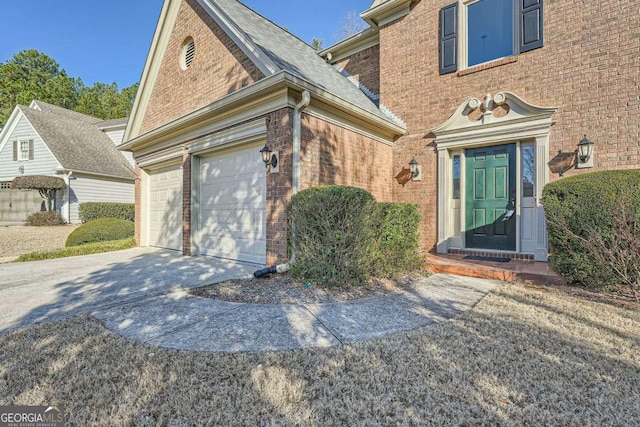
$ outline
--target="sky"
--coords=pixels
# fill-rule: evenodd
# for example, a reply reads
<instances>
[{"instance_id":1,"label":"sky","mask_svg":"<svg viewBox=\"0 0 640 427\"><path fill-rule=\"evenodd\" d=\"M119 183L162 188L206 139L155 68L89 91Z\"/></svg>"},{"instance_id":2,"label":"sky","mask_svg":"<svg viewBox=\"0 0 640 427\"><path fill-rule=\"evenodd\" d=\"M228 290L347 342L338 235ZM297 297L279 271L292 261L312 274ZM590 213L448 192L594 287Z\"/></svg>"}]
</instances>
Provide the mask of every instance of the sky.
<instances>
[{"instance_id":1,"label":"sky","mask_svg":"<svg viewBox=\"0 0 640 427\"><path fill-rule=\"evenodd\" d=\"M117 83L121 89L139 81L161 9L164 0L3 0L2 11L3 25L0 25L0 63L4 63L20 50L35 49L52 57L69 76L81 78L85 85L91 85L96 82ZM245 4L279 25L287 27L289 31L308 43L315 37L323 40L325 48L337 41L334 37L348 14L354 12L358 14L369 7L373 0L325 0L314 2L303 0L243 0Z\"/></svg>"}]
</instances>

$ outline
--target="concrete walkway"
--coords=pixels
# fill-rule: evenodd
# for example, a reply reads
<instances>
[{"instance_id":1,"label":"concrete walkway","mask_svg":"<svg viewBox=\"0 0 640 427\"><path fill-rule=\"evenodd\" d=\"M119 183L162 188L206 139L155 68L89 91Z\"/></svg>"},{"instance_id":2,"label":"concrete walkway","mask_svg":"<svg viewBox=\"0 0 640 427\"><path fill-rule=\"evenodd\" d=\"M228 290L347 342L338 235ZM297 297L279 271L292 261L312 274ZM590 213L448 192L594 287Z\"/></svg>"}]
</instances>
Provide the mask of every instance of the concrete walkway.
<instances>
[{"instance_id":1,"label":"concrete walkway","mask_svg":"<svg viewBox=\"0 0 640 427\"><path fill-rule=\"evenodd\" d=\"M192 296L185 289L250 274L255 267L204 258L185 258L176 253L151 249L134 249L115 253L0 266L0 332L86 313L102 321L106 327L126 338L139 342L168 348L215 352L263 351L335 346L383 337L415 329L458 316L471 308L490 291L500 285L496 281L437 274L424 279L412 291L339 303L294 305L274 305L234 303Z\"/></svg>"}]
</instances>

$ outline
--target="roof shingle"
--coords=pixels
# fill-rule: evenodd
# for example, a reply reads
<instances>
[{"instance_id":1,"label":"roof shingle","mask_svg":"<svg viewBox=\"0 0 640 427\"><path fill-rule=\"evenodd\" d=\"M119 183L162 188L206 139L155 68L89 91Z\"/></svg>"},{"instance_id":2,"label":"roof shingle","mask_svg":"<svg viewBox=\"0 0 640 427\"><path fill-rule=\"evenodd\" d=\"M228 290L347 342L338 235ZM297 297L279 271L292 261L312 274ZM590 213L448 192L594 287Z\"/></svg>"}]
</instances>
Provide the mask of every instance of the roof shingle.
<instances>
[{"instance_id":1,"label":"roof shingle","mask_svg":"<svg viewBox=\"0 0 640 427\"><path fill-rule=\"evenodd\" d=\"M40 109L18 106L56 158L65 169L123 178L133 179L134 175L130 166L122 154L116 148L113 141L97 127L104 120L68 110L38 101L33 101Z\"/></svg>"}]
</instances>

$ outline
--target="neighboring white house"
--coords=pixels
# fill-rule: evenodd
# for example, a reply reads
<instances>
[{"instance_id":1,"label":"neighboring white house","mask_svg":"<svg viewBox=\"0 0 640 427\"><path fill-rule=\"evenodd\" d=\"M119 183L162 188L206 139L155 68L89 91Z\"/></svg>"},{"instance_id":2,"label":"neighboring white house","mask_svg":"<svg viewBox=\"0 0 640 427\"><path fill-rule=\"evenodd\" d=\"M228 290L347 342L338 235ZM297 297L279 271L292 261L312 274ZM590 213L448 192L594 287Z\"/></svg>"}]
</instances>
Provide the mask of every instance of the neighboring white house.
<instances>
[{"instance_id":1,"label":"neighboring white house","mask_svg":"<svg viewBox=\"0 0 640 427\"><path fill-rule=\"evenodd\" d=\"M115 147L121 143L127 122L126 118L106 121L35 100L28 107L17 105L0 134L0 189L6 189L14 178L21 175L47 175L63 177L68 187L57 196L56 209L67 222L79 223L78 204L86 202L111 202L134 203L134 186L133 159L130 153L119 152Z\"/></svg>"}]
</instances>

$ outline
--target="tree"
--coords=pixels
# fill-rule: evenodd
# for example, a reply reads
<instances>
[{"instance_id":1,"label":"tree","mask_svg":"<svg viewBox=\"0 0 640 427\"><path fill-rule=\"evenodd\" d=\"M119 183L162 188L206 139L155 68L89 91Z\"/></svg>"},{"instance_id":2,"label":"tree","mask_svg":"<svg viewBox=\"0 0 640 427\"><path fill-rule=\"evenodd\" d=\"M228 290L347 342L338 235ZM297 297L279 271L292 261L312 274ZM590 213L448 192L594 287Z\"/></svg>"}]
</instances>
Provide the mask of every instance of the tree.
<instances>
[{"instance_id":1,"label":"tree","mask_svg":"<svg viewBox=\"0 0 640 427\"><path fill-rule=\"evenodd\" d=\"M15 54L10 60L0 65L0 130L17 104L29 105L32 100L39 100L107 120L128 116L131 111L138 87L138 82L119 91L116 83L108 84L97 82L92 86L88 87L84 85L81 79L69 77L54 59L36 50L25 50Z\"/></svg>"},{"instance_id":2,"label":"tree","mask_svg":"<svg viewBox=\"0 0 640 427\"><path fill-rule=\"evenodd\" d=\"M317 38L313 38L312 41L312 47L317 51L318 51L322 50L323 46L323 40Z\"/></svg>"},{"instance_id":3,"label":"tree","mask_svg":"<svg viewBox=\"0 0 640 427\"><path fill-rule=\"evenodd\" d=\"M123 89L120 93L115 82L109 85L104 83L96 82L92 87L83 87L80 91L79 97L75 111L107 120L124 117L130 114L138 87L137 83L129 87Z\"/></svg>"},{"instance_id":4,"label":"tree","mask_svg":"<svg viewBox=\"0 0 640 427\"><path fill-rule=\"evenodd\" d=\"M351 36L361 32L367 28L367 24L360 18L356 11L349 11L343 20L342 26L334 35L334 40L337 42L345 39Z\"/></svg>"},{"instance_id":5,"label":"tree","mask_svg":"<svg viewBox=\"0 0 640 427\"><path fill-rule=\"evenodd\" d=\"M78 89L83 85L80 80L69 77L54 59L36 50L24 50L16 54L9 60L0 66L0 128L4 125L16 105L20 104L27 105L34 99L42 100L65 108L74 109L78 96Z\"/></svg>"},{"instance_id":6,"label":"tree","mask_svg":"<svg viewBox=\"0 0 640 427\"><path fill-rule=\"evenodd\" d=\"M29 175L25 176L19 176L13 179L11 186L12 189L31 189L38 190L41 196L47 203L47 210L52 211L57 190L65 189L66 185L63 179L59 177L48 176L44 175Z\"/></svg>"}]
</instances>

